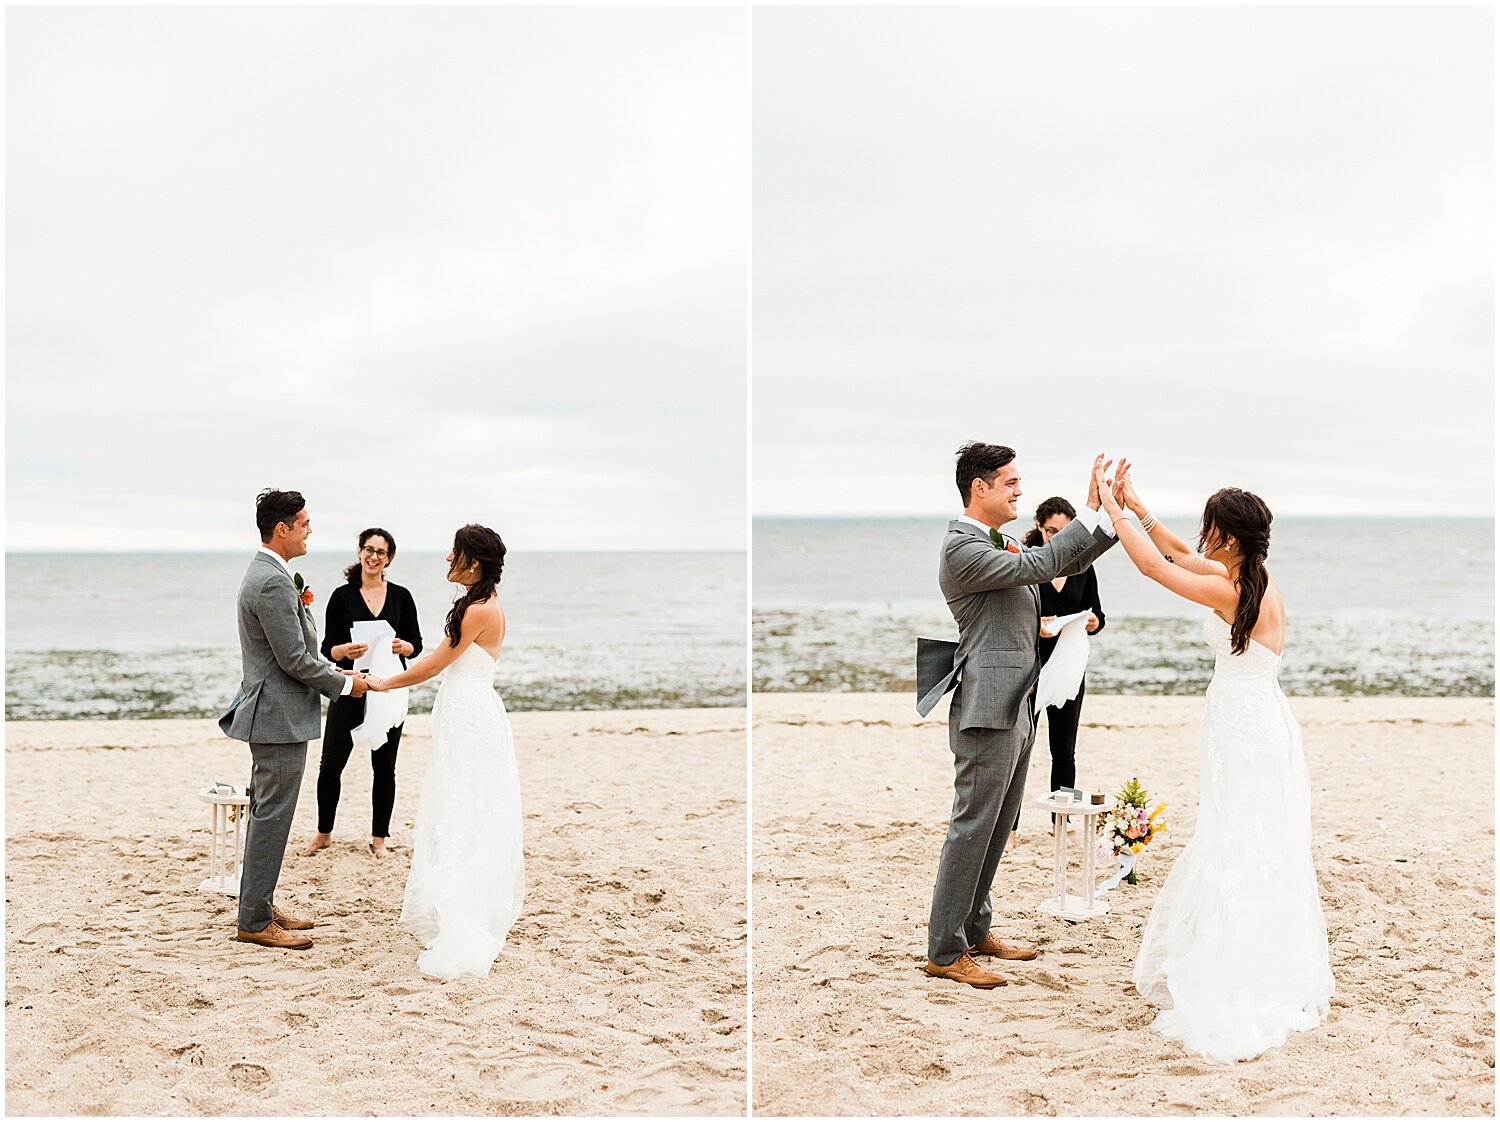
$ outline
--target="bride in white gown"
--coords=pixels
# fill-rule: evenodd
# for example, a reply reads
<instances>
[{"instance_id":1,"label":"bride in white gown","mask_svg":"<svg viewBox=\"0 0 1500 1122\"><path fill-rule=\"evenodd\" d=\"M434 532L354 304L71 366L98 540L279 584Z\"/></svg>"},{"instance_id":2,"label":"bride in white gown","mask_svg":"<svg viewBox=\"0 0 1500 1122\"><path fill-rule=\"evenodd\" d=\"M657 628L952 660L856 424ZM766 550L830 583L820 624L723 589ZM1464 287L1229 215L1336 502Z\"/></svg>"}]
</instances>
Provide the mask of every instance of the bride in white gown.
<instances>
[{"instance_id":1,"label":"bride in white gown","mask_svg":"<svg viewBox=\"0 0 1500 1122\"><path fill-rule=\"evenodd\" d=\"M420 683L445 670L432 714L433 748L418 807L411 865L400 922L424 943L417 965L425 973L448 980L464 974L486 977L521 909L524 893L521 804L513 740L504 705L492 686L506 622L496 592L506 548L498 535L483 526L467 525L456 533L447 579L467 589L449 613L445 629L446 641L400 674L370 682L371 689L388 690Z\"/></svg>"},{"instance_id":2,"label":"bride in white gown","mask_svg":"<svg viewBox=\"0 0 1500 1122\"><path fill-rule=\"evenodd\" d=\"M1203 626L1216 660L1200 734L1200 807L1193 838L1174 864L1152 909L1134 969L1135 988L1160 1009L1153 1027L1191 1051L1225 1062L1248 1059L1285 1042L1291 1032L1313 1028L1327 1015L1334 984L1329 964L1327 935L1311 856L1310 791L1299 728L1277 680L1286 631L1285 604L1263 565L1269 546L1271 512L1257 496L1231 487L1211 495L1203 514L1199 555L1155 520L1133 490L1127 461L1121 461L1112 485L1101 478L1101 502L1131 560L1141 572L1177 594L1214 610ZM1122 501L1137 515L1150 538L1123 516Z\"/></svg>"}]
</instances>

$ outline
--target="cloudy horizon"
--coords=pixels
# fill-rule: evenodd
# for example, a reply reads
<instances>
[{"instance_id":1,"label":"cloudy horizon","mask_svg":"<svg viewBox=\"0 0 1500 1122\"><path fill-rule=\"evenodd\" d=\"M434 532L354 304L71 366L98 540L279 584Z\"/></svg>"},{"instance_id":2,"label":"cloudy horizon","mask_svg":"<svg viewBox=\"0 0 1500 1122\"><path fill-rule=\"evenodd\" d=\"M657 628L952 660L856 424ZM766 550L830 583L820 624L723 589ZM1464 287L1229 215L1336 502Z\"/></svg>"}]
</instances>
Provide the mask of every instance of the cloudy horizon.
<instances>
[{"instance_id":1,"label":"cloudy horizon","mask_svg":"<svg viewBox=\"0 0 1500 1122\"><path fill-rule=\"evenodd\" d=\"M1494 515L1493 10L1470 8L760 8L754 16L754 386L753 509L755 516L953 512L959 500L952 479L955 449L975 438L1016 448L1028 504L1056 492L1081 502L1093 454L1130 456L1144 497L1163 511L1193 511L1220 485L1259 491L1279 515Z\"/></svg>"},{"instance_id":2,"label":"cloudy horizon","mask_svg":"<svg viewBox=\"0 0 1500 1122\"><path fill-rule=\"evenodd\" d=\"M445 550L457 524L493 524L518 550L745 548L748 34L743 14L721 9L323 8L179 9L11 8L7 17L7 549L239 549L253 533L253 496L267 485L303 491L323 541L347 539L369 524L388 525L407 548Z\"/></svg>"}]
</instances>

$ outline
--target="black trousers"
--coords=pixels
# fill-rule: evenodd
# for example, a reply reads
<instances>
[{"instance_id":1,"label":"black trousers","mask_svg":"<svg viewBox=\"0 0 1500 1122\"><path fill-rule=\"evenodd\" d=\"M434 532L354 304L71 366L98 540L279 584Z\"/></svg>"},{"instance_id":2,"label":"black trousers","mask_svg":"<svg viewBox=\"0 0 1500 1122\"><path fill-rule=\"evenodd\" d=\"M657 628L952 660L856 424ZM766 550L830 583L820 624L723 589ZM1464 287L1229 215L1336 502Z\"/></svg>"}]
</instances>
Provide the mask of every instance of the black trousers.
<instances>
[{"instance_id":1,"label":"black trousers","mask_svg":"<svg viewBox=\"0 0 1500 1122\"><path fill-rule=\"evenodd\" d=\"M1046 714L1051 763L1049 794L1061 787L1074 787L1076 778L1076 745L1082 705L1086 691L1086 678L1081 682L1078 696L1060 707L1047 707ZM1018 811L1014 828L1019 830L1020 816Z\"/></svg>"},{"instance_id":2,"label":"black trousers","mask_svg":"<svg viewBox=\"0 0 1500 1122\"><path fill-rule=\"evenodd\" d=\"M352 731L363 719L364 706L347 704L349 699L340 698L330 704L323 740L317 784L318 812L318 833L332 834L341 790L341 775L352 751ZM384 744L371 754L372 772L372 800L371 837L388 837L390 820L395 796L395 773L399 746L404 724L391 730Z\"/></svg>"}]
</instances>

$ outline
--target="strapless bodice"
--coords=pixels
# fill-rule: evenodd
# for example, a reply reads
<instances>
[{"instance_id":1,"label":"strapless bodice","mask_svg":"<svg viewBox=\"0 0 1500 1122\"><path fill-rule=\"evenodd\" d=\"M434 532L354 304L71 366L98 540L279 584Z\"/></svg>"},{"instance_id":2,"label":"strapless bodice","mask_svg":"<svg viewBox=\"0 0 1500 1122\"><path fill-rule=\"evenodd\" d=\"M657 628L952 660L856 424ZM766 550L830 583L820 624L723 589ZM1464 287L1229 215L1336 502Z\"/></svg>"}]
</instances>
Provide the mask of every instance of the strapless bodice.
<instances>
[{"instance_id":1,"label":"strapless bodice","mask_svg":"<svg viewBox=\"0 0 1500 1122\"><path fill-rule=\"evenodd\" d=\"M1215 613L1210 613L1204 624L1204 638L1215 654L1214 679L1266 679L1275 680L1279 672L1281 656L1254 640L1250 640L1244 654L1231 654L1231 626Z\"/></svg>"},{"instance_id":2,"label":"strapless bodice","mask_svg":"<svg viewBox=\"0 0 1500 1122\"><path fill-rule=\"evenodd\" d=\"M471 643L445 670L442 677L442 686L449 687L460 685L479 685L492 689L497 660L476 644Z\"/></svg>"}]
</instances>

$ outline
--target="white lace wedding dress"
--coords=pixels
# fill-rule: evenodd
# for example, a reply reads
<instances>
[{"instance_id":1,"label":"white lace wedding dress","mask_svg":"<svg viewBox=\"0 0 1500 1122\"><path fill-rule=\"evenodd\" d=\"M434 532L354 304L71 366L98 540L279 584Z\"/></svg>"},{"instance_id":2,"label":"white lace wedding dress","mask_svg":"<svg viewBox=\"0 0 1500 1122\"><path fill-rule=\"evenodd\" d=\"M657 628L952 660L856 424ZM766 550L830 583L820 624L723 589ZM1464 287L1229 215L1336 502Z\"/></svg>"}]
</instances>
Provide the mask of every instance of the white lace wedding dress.
<instances>
[{"instance_id":1,"label":"white lace wedding dress","mask_svg":"<svg viewBox=\"0 0 1500 1122\"><path fill-rule=\"evenodd\" d=\"M1149 918L1134 970L1136 990L1161 1008L1153 1027L1189 1050L1223 1061L1248 1059L1285 1042L1291 1032L1313 1028L1326 1016L1334 986L1329 964L1327 935L1311 856L1310 791L1300 731L1277 680L1281 657L1253 640L1242 655L1230 654L1230 626L1213 613L1205 623L1205 638L1216 655L1200 735L1200 807L1193 837L1170 871Z\"/></svg>"},{"instance_id":2,"label":"white lace wedding dress","mask_svg":"<svg viewBox=\"0 0 1500 1122\"><path fill-rule=\"evenodd\" d=\"M492 686L496 660L472 643L444 671L432 715L433 748L419 802L410 868L400 922L427 946L417 960L421 972L450 980L462 974L486 976L521 909L524 893L521 804L513 740L504 705Z\"/></svg>"}]
</instances>

